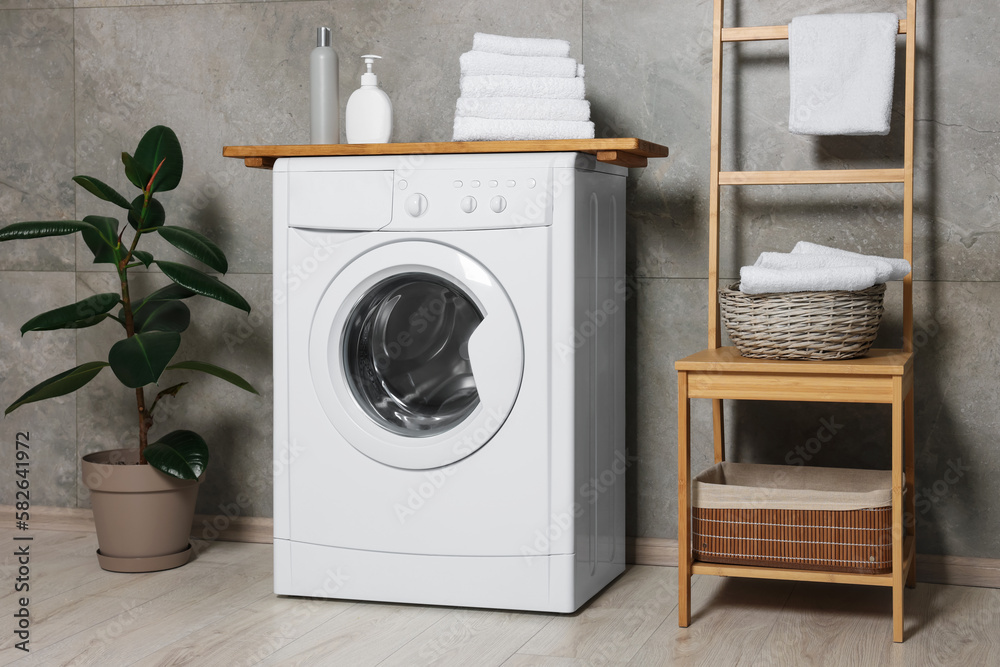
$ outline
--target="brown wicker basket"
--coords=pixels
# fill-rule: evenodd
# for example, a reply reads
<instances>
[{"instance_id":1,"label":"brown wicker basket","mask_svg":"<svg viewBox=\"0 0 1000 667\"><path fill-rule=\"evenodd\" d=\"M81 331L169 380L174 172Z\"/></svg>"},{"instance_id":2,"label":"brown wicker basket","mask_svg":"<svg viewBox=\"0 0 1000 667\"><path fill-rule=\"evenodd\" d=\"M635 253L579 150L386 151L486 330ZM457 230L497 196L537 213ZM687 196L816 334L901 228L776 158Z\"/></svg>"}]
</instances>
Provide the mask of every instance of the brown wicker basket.
<instances>
[{"instance_id":1,"label":"brown wicker basket","mask_svg":"<svg viewBox=\"0 0 1000 667\"><path fill-rule=\"evenodd\" d=\"M705 562L868 574L880 574L892 571L891 472L884 471L807 468L723 462L695 477L692 514L692 542L694 559ZM814 507L856 506L860 503L878 505L847 510L825 509L794 509L797 504ZM771 486L753 487L762 481ZM810 490L811 485L824 490ZM843 488L841 492L827 487Z\"/></svg>"},{"instance_id":2,"label":"brown wicker basket","mask_svg":"<svg viewBox=\"0 0 1000 667\"><path fill-rule=\"evenodd\" d=\"M772 359L820 360L849 359L863 356L874 342L884 310L883 303L885 283L857 291L804 292L754 295L742 294L737 283L719 291L722 318L730 338L744 357Z\"/></svg>"}]
</instances>

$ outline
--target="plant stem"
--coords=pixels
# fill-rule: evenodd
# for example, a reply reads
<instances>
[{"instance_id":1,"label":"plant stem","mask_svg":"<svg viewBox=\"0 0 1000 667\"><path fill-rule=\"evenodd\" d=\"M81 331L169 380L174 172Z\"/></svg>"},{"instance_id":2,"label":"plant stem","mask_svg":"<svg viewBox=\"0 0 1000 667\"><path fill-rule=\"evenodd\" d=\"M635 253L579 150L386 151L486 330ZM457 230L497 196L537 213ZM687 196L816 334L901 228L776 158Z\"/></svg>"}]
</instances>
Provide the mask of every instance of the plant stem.
<instances>
[{"instance_id":1,"label":"plant stem","mask_svg":"<svg viewBox=\"0 0 1000 667\"><path fill-rule=\"evenodd\" d=\"M144 390L140 387L135 389L140 426L139 464L146 464L147 462L145 458L144 451L147 445L148 422L144 399Z\"/></svg>"},{"instance_id":2,"label":"plant stem","mask_svg":"<svg viewBox=\"0 0 1000 667\"><path fill-rule=\"evenodd\" d=\"M135 336L134 319L130 300L127 273L129 264L142 233L141 229L144 225L148 209L148 205L152 192L152 185L156 175L163 163L162 159L145 189L143 207L140 214L138 227L126 256L122 259L118 267L121 283L123 308L127 337ZM144 393L142 386L135 389L139 423L139 464L146 464L145 449L148 443L148 430L151 420L145 406Z\"/></svg>"},{"instance_id":3,"label":"plant stem","mask_svg":"<svg viewBox=\"0 0 1000 667\"><path fill-rule=\"evenodd\" d=\"M125 269L129 268L128 264L132 258L135 249L142 232L136 231L133 240L126 256L121 261L119 264L119 270L121 274ZM145 213L145 206L140 221L140 228L143 221L144 223Z\"/></svg>"},{"instance_id":4,"label":"plant stem","mask_svg":"<svg viewBox=\"0 0 1000 667\"><path fill-rule=\"evenodd\" d=\"M148 422L143 389L140 387L135 389L139 422L139 464L146 464L144 453L147 444ZM121 268L119 272L121 283L122 300L127 336L132 338L135 334L134 319L130 300L127 268ZM135 241L133 241L132 251L135 247ZM136 240L140 234L136 233Z\"/></svg>"}]
</instances>

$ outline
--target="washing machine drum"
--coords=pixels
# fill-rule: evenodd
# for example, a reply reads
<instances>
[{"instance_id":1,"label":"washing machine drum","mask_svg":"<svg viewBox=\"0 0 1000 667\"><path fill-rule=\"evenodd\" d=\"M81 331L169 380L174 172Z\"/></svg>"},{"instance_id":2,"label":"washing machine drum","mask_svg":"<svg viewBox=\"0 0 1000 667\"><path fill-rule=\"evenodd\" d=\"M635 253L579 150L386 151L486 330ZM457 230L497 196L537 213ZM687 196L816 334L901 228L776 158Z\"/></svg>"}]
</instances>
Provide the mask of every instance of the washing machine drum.
<instances>
[{"instance_id":1,"label":"washing machine drum","mask_svg":"<svg viewBox=\"0 0 1000 667\"><path fill-rule=\"evenodd\" d=\"M468 349L470 337L484 319L474 302L457 287L429 274L411 273L385 280L377 285L353 308L345 336L344 359L351 387L359 404L378 423L396 433L416 437L447 431L467 418L480 403Z\"/></svg>"},{"instance_id":2,"label":"washing machine drum","mask_svg":"<svg viewBox=\"0 0 1000 667\"><path fill-rule=\"evenodd\" d=\"M310 362L317 395L330 420L351 446L376 461L399 468L426 469L452 464L485 446L502 426L518 395L523 368L523 341L514 308L496 278L479 262L456 249L429 242L402 242L379 247L356 259L336 276L319 302L310 337Z\"/></svg>"}]
</instances>

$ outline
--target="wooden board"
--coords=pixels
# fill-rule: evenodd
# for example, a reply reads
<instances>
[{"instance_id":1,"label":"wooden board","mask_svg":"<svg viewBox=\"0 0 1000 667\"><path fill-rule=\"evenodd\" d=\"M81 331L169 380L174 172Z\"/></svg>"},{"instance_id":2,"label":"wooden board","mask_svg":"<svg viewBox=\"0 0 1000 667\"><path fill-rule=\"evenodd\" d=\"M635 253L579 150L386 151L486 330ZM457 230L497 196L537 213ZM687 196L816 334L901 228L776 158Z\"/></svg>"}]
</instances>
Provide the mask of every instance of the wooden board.
<instances>
[{"instance_id":1,"label":"wooden board","mask_svg":"<svg viewBox=\"0 0 1000 667\"><path fill-rule=\"evenodd\" d=\"M675 368L680 371L717 373L724 372L796 374L839 375L906 375L912 367L912 353L894 349L872 349L863 357L855 359L822 361L772 360L743 357L734 346L713 349L706 349L675 362Z\"/></svg>"},{"instance_id":2,"label":"wooden board","mask_svg":"<svg viewBox=\"0 0 1000 667\"><path fill-rule=\"evenodd\" d=\"M222 153L226 157L243 159L247 167L271 169L276 159L284 157L304 157L370 155L450 154L552 152L581 152L594 154L599 161L627 167L645 167L649 158L667 157L669 152L667 147L637 138L605 138L601 139L462 142L304 145L240 146L225 146Z\"/></svg>"},{"instance_id":3,"label":"wooden board","mask_svg":"<svg viewBox=\"0 0 1000 667\"><path fill-rule=\"evenodd\" d=\"M777 25L775 26L763 26L723 28L721 32L721 42L758 41L788 40L788 25ZM907 34L908 24L906 18L899 21L897 34Z\"/></svg>"}]
</instances>

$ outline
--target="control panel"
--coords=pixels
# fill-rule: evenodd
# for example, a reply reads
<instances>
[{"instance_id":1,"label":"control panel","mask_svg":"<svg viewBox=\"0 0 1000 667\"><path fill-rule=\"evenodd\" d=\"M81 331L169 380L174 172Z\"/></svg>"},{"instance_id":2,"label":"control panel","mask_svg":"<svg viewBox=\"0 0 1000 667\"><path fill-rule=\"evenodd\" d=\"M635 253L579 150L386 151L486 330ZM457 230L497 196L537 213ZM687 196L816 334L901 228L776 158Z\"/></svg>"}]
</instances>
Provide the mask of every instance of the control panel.
<instances>
[{"instance_id":1,"label":"control panel","mask_svg":"<svg viewBox=\"0 0 1000 667\"><path fill-rule=\"evenodd\" d=\"M523 168L444 170L415 170L407 175L398 169L395 175L392 222L384 230L465 230L545 226L551 224L552 170L544 167Z\"/></svg>"}]
</instances>

